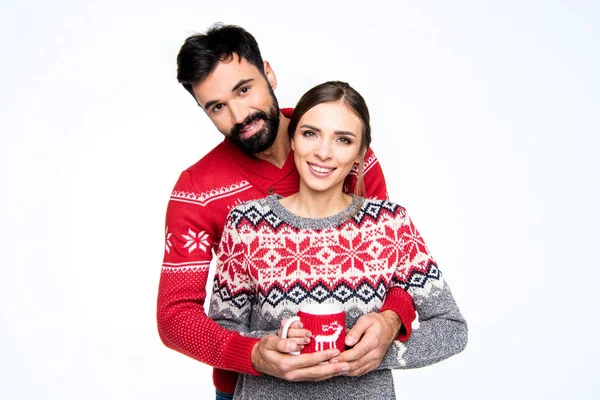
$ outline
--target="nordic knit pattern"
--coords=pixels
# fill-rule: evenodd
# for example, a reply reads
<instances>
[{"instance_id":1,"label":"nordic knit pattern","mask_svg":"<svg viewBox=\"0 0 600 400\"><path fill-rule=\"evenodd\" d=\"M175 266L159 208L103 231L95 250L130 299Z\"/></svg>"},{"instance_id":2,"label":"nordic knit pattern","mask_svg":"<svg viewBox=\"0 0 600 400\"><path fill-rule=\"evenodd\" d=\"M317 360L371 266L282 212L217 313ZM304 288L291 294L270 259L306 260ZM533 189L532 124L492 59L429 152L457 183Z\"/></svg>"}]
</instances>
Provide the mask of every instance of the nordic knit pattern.
<instances>
[{"instance_id":1,"label":"nordic knit pattern","mask_svg":"<svg viewBox=\"0 0 600 400\"><path fill-rule=\"evenodd\" d=\"M354 198L351 206L335 216L317 219L297 217L281 206L277 195L239 205L230 212L217 255L217 266L209 315L222 326L240 331L246 337L257 337L278 331L281 319L292 317L303 303L333 303L341 305L346 311L347 327L351 328L361 315L378 311L391 293L402 293L413 297L420 320L420 326L405 343L396 340L390 348L378 370L358 378L338 377L322 382L287 382L270 377L241 375L235 394L240 399L341 398L339 393L344 393L344 398L394 398L394 393L390 368L411 368L429 365L462 351L467 342L467 326L438 267L404 208L388 201Z\"/></svg>"},{"instance_id":2,"label":"nordic knit pattern","mask_svg":"<svg viewBox=\"0 0 600 400\"><path fill-rule=\"evenodd\" d=\"M284 166L280 168L268 162L247 155L228 140L224 140L197 163L183 172L175 186L168 205L166 219L164 256L157 301L157 318L159 334L165 345L207 364L219 368L251 374L257 374L251 364L251 349L257 340L224 329L206 316L203 305L206 297L205 289L213 250L217 248L228 212L235 205L276 193L287 196L298 191L299 176L294 164L293 152L290 153ZM368 197L386 199L387 193L381 167L370 148L365 156L364 178ZM216 388L225 392L233 393L237 379L237 373L216 369L213 375ZM347 180L344 188L349 193L353 192L356 182L356 171L352 171ZM290 117L293 109L282 109L283 116Z\"/></svg>"}]
</instances>

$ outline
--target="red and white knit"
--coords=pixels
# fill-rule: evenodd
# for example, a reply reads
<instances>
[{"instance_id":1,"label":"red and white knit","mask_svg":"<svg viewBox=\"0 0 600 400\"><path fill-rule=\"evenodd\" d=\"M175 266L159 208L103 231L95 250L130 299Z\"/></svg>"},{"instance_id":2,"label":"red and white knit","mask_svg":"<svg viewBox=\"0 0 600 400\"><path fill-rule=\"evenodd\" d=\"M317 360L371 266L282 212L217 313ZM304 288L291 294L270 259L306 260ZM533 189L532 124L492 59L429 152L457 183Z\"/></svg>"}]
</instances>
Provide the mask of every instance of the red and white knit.
<instances>
[{"instance_id":1,"label":"red and white knit","mask_svg":"<svg viewBox=\"0 0 600 400\"><path fill-rule=\"evenodd\" d=\"M251 365L251 351L257 339L245 337L236 332L226 330L206 316L203 305L206 297L205 287L208 277L210 263L220 241L227 214L236 205L274 193L287 196L298 191L299 177L291 151L284 166L280 168L266 161L249 156L228 140L224 140L199 161L182 173L174 188L167 209L165 235L165 249L157 302L157 318L159 335L166 346L219 369L214 371L213 378L216 388L225 392L233 393L238 374L232 371L258 375ZM382 199L387 198L386 185L381 168L373 152L369 149L365 156L364 177L367 197ZM344 186L347 193L353 193L356 183L356 171L352 171L348 177ZM282 109L282 113L289 118L293 109Z\"/></svg>"},{"instance_id":2,"label":"red and white knit","mask_svg":"<svg viewBox=\"0 0 600 400\"><path fill-rule=\"evenodd\" d=\"M217 265L209 314L217 323L229 329L236 330L249 337L258 337L278 331L281 320L296 315L301 305L309 303L331 303L341 306L346 313L346 327L351 328L361 315L382 310L394 303L405 326L410 329L415 313L410 300L414 301L422 323L407 342L394 341L377 370L352 378L338 376L321 382L289 382L266 376L241 375L235 394L240 399L308 398L313 399L341 398L350 399L379 398L395 398L390 368L416 368L435 363L462 351L467 342L467 326L436 263L430 255L424 241L403 208L389 201L354 199L352 205L338 215L322 218L307 218L294 215L282 206L277 195L236 206L230 213L217 254Z\"/></svg>"},{"instance_id":3,"label":"red and white knit","mask_svg":"<svg viewBox=\"0 0 600 400\"><path fill-rule=\"evenodd\" d=\"M279 203L280 196L275 195L238 206L230 213L217 254L217 269L214 280L210 316L221 325L233 322L232 328L262 332L277 331L281 320L295 315L302 303L336 303L346 310L349 329L360 315L392 308L397 311L406 329L397 340L406 340L410 333L410 327L415 315L411 296L401 286L408 276L426 269L431 262L424 243L401 207L388 201L367 200L354 196L352 205L337 215L316 219L295 216Z\"/></svg>"}]
</instances>

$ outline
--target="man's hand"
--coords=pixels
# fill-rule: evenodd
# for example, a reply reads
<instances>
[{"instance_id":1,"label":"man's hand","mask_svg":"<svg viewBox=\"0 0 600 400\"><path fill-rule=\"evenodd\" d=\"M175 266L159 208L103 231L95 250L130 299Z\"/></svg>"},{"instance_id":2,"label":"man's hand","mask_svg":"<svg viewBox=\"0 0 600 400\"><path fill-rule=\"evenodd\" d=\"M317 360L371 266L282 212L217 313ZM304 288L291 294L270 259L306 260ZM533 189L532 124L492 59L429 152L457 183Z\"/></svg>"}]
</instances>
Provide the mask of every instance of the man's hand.
<instances>
[{"instance_id":1,"label":"man's hand","mask_svg":"<svg viewBox=\"0 0 600 400\"><path fill-rule=\"evenodd\" d=\"M347 346L355 346L351 349L344 352L333 360L341 363L350 363L350 371L344 375L351 376L359 376L371 371L379 366L389 347L398 335L402 325L399 316L393 311L387 310L380 313L372 313L361 316L353 328L347 332L345 342Z\"/></svg>"},{"instance_id":2,"label":"man's hand","mask_svg":"<svg viewBox=\"0 0 600 400\"><path fill-rule=\"evenodd\" d=\"M299 350L299 345L292 339L283 339L273 335L266 335L253 347L251 357L253 366L256 371L290 381L321 381L335 376L342 375L350 370L350 366L348 362L331 362L324 364L320 364L340 355L340 351L336 349L321 351L309 354L291 355L287 353Z\"/></svg>"}]
</instances>

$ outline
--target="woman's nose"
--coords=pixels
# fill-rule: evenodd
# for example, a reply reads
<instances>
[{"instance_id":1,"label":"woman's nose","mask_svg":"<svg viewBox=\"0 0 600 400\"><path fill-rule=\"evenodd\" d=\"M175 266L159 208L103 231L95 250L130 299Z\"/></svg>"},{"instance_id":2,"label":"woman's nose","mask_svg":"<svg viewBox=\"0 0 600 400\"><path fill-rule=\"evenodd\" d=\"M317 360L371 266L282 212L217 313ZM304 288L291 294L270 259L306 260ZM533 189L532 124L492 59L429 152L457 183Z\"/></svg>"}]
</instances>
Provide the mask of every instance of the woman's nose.
<instances>
[{"instance_id":1,"label":"woman's nose","mask_svg":"<svg viewBox=\"0 0 600 400\"><path fill-rule=\"evenodd\" d=\"M315 149L315 154L319 159L324 160L331 158L331 145L326 141L320 140L317 145Z\"/></svg>"}]
</instances>

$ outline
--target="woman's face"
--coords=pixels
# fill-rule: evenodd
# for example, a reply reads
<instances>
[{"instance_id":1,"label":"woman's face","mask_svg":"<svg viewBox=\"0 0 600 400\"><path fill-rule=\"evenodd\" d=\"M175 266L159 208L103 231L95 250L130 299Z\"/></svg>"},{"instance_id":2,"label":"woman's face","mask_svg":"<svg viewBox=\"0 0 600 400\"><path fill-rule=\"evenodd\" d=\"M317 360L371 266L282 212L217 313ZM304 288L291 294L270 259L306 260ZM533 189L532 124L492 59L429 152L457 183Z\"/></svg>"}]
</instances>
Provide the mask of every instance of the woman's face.
<instances>
[{"instance_id":1,"label":"woman's face","mask_svg":"<svg viewBox=\"0 0 600 400\"><path fill-rule=\"evenodd\" d=\"M316 192L342 192L344 181L354 164L360 162L362 154L361 145L363 127L361 121L345 104L338 102L330 102L317 105L304 114L299 121L292 142L292 148L294 152L295 163L300 176L300 187Z\"/></svg>"}]
</instances>

